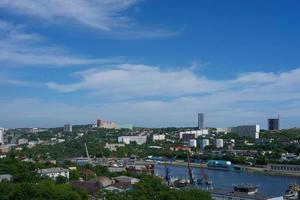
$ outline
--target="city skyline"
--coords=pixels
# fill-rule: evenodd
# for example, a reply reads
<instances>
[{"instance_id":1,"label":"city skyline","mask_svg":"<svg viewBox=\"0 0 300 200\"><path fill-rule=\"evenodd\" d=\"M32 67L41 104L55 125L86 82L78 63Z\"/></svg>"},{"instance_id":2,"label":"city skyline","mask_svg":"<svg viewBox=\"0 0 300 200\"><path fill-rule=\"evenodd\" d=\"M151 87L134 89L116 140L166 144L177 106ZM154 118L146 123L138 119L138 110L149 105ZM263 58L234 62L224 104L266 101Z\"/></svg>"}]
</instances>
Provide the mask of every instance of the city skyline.
<instances>
[{"instance_id":1,"label":"city skyline","mask_svg":"<svg viewBox=\"0 0 300 200\"><path fill-rule=\"evenodd\" d=\"M10 128L23 127L53 127L65 124L89 124L98 119L100 114L107 119L137 126L155 127L182 126L197 126L197 112L205 113L205 127L228 127L246 124L260 124L262 128L267 129L267 120L280 113L280 128L299 127L300 112L300 50L299 39L300 31L299 12L300 2L292 0L288 1L251 1L242 2L235 0L215 3L206 1L192 1L188 3L181 1L114 0L104 3L100 1L49 1L42 3L33 0L19 1L2 0L0 4L0 86L1 90L0 103L0 127Z\"/></svg>"}]
</instances>

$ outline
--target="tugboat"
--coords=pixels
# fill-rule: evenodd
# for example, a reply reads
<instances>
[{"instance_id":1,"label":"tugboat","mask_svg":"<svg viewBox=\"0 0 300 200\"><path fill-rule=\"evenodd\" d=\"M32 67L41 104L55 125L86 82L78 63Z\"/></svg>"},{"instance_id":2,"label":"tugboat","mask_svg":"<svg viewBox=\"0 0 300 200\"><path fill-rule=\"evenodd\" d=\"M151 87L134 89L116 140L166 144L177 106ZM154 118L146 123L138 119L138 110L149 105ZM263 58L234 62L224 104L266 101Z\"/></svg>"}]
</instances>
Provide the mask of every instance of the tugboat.
<instances>
[{"instance_id":1,"label":"tugboat","mask_svg":"<svg viewBox=\"0 0 300 200\"><path fill-rule=\"evenodd\" d=\"M285 194L284 199L289 200L298 200L299 193L300 189L298 185L296 183L292 183L289 187Z\"/></svg>"}]
</instances>

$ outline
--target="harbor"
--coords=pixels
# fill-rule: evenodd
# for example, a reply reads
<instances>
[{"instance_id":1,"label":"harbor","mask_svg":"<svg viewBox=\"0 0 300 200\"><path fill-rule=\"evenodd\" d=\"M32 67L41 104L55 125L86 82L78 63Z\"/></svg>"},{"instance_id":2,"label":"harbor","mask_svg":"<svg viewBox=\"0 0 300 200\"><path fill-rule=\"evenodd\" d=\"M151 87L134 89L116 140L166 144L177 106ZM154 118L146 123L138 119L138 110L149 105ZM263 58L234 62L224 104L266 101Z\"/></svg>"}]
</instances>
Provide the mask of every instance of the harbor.
<instances>
[{"instance_id":1,"label":"harbor","mask_svg":"<svg viewBox=\"0 0 300 200\"><path fill-rule=\"evenodd\" d=\"M245 171L222 170L206 168L199 168L192 166L192 172L194 177L201 177L204 172L212 182L212 187L215 189L220 189L231 190L234 184L239 184L244 183L256 185L258 186L260 192L266 195L270 195L283 196L291 183L300 184L300 177L279 176L275 176L267 174L256 173ZM187 166L180 166L168 165L169 171L170 176L175 179L189 179L188 170ZM165 176L165 171L166 167L162 164L155 164L155 175L160 176Z\"/></svg>"}]
</instances>

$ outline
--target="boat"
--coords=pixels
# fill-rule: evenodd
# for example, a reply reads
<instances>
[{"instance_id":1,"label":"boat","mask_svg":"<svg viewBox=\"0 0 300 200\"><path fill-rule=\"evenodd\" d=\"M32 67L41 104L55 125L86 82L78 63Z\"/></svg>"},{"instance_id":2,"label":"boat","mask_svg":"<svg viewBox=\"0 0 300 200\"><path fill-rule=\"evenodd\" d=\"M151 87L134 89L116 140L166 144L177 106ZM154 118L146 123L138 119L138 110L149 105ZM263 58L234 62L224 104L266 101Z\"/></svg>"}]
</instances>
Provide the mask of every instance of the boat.
<instances>
[{"instance_id":1,"label":"boat","mask_svg":"<svg viewBox=\"0 0 300 200\"><path fill-rule=\"evenodd\" d=\"M174 181L174 186L177 188L181 188L188 187L190 185L190 181L186 179L178 179Z\"/></svg>"},{"instance_id":2,"label":"boat","mask_svg":"<svg viewBox=\"0 0 300 200\"><path fill-rule=\"evenodd\" d=\"M212 180L206 180L205 183L207 185L212 185L213 184Z\"/></svg>"},{"instance_id":3,"label":"boat","mask_svg":"<svg viewBox=\"0 0 300 200\"><path fill-rule=\"evenodd\" d=\"M197 178L196 181L197 186L198 185L202 185L203 183L203 178Z\"/></svg>"},{"instance_id":4,"label":"boat","mask_svg":"<svg viewBox=\"0 0 300 200\"><path fill-rule=\"evenodd\" d=\"M256 185L243 183L239 184L237 184L233 185L233 188L234 192L240 192L250 194L257 194L258 192L258 187L260 186Z\"/></svg>"},{"instance_id":5,"label":"boat","mask_svg":"<svg viewBox=\"0 0 300 200\"><path fill-rule=\"evenodd\" d=\"M289 187L287 191L285 193L284 199L289 200L298 200L299 193L300 189L299 187L296 183L292 183Z\"/></svg>"}]
</instances>

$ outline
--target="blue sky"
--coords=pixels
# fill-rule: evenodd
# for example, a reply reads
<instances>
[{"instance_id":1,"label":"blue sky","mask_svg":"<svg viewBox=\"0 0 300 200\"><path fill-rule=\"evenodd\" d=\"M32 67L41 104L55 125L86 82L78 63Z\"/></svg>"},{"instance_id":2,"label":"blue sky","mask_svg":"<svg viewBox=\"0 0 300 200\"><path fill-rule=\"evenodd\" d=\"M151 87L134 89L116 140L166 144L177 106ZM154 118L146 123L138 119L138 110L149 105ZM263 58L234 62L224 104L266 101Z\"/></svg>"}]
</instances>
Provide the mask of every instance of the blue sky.
<instances>
[{"instance_id":1,"label":"blue sky","mask_svg":"<svg viewBox=\"0 0 300 200\"><path fill-rule=\"evenodd\" d=\"M123 123L132 123L138 126L163 127L168 126L196 126L197 111L206 113L205 122L207 126L223 127L244 124L259 124L265 129L267 117L276 117L279 112L283 128L299 126L300 112L300 2L296 0L233 0L223 1L217 0L165 1L151 0L50 0L46 1L24 0L1 0L0 5L0 127L31 127L40 126L47 127L60 126L65 123L81 124L92 123L99 117Z\"/></svg>"}]
</instances>

